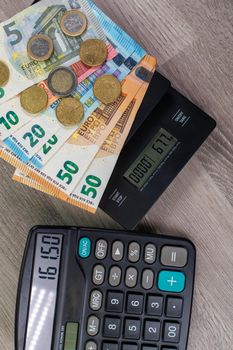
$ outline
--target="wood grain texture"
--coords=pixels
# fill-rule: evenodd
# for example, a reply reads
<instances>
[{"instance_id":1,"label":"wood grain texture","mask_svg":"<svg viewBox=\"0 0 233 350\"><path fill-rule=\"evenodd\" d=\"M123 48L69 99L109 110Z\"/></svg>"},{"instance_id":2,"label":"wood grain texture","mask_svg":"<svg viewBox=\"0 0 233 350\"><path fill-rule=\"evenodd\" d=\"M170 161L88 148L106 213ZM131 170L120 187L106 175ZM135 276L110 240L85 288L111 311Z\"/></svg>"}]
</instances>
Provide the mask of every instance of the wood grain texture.
<instances>
[{"instance_id":1,"label":"wood grain texture","mask_svg":"<svg viewBox=\"0 0 233 350\"><path fill-rule=\"evenodd\" d=\"M151 53L156 55L160 63L159 70L170 79L175 87L217 120L218 127L139 225L138 229L149 232L156 231L174 235L178 234L193 240L197 249L197 270L192 323L188 350L232 350L233 338L232 326L233 314L232 302L233 296L233 135L232 119L233 115L233 48L233 4L231 0L159 0L155 1L147 0L142 1L134 0L95 0L99 5ZM33 190L28 189L10 180L13 170L1 160L0 165L0 288L0 350L10 350L14 349L13 338L15 297L20 264L27 234L31 226L39 224L54 224L81 225L114 228L119 226L99 210L95 217ZM30 4L30 0L0 0L0 20L4 20Z\"/></svg>"}]
</instances>

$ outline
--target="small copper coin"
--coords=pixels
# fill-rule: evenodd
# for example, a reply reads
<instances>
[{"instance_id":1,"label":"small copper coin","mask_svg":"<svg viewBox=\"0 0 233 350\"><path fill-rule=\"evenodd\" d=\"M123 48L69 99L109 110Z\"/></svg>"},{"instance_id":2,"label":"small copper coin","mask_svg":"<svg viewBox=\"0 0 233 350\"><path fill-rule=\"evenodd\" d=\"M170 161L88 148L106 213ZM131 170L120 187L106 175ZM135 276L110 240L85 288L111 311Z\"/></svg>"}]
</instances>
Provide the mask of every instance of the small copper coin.
<instances>
[{"instance_id":1,"label":"small copper coin","mask_svg":"<svg viewBox=\"0 0 233 350\"><path fill-rule=\"evenodd\" d=\"M88 66L92 67L101 66L106 61L108 54L108 50L107 46L105 42L99 39L88 39L81 44L80 49L80 58L83 63Z\"/></svg>"},{"instance_id":2,"label":"small copper coin","mask_svg":"<svg viewBox=\"0 0 233 350\"><path fill-rule=\"evenodd\" d=\"M121 83L120 82L115 76L111 75L104 75L104 76L97 78L97 79L94 84L94 89L93 87L95 97L103 103L107 105L112 103L116 101L121 95L122 91Z\"/></svg>"},{"instance_id":3,"label":"small copper coin","mask_svg":"<svg viewBox=\"0 0 233 350\"><path fill-rule=\"evenodd\" d=\"M10 74L10 72L8 66L2 61L0 61L0 87L2 87L6 85L9 80Z\"/></svg>"},{"instance_id":4,"label":"small copper coin","mask_svg":"<svg viewBox=\"0 0 233 350\"><path fill-rule=\"evenodd\" d=\"M61 28L64 33L69 36L73 36L74 37L82 35L85 31L87 27L87 19L84 13L76 9L74 9L66 12L63 16L61 20Z\"/></svg>"},{"instance_id":5,"label":"small copper coin","mask_svg":"<svg viewBox=\"0 0 233 350\"><path fill-rule=\"evenodd\" d=\"M84 116L84 107L81 102L80 102L76 99L72 97L67 97L69 98L63 98L62 100L56 109L56 115L59 122L63 125L67 127L69 127L77 125L80 123Z\"/></svg>"},{"instance_id":6,"label":"small copper coin","mask_svg":"<svg viewBox=\"0 0 233 350\"><path fill-rule=\"evenodd\" d=\"M20 96L20 101L22 108L26 111L31 114L37 114L41 112L47 108L48 104L48 96L44 89L35 85L31 87L22 92Z\"/></svg>"},{"instance_id":7,"label":"small copper coin","mask_svg":"<svg viewBox=\"0 0 233 350\"><path fill-rule=\"evenodd\" d=\"M38 61L45 61L49 59L52 55L54 50L54 47L52 39L48 36L43 34L39 34L32 37L31 38L28 43L27 48L28 54L31 59Z\"/></svg>"}]
</instances>

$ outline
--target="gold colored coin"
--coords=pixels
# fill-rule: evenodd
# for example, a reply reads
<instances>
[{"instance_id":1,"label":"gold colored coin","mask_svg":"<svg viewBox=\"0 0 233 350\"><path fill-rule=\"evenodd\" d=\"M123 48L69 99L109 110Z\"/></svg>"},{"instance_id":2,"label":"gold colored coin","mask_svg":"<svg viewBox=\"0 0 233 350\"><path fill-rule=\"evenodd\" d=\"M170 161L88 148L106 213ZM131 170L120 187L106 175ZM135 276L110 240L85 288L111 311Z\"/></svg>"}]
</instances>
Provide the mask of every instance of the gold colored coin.
<instances>
[{"instance_id":1,"label":"gold colored coin","mask_svg":"<svg viewBox=\"0 0 233 350\"><path fill-rule=\"evenodd\" d=\"M96 80L94 84L94 94L96 98L106 105L114 102L121 96L122 90L121 84L120 82L115 76L111 75L104 75Z\"/></svg>"},{"instance_id":2,"label":"gold colored coin","mask_svg":"<svg viewBox=\"0 0 233 350\"><path fill-rule=\"evenodd\" d=\"M87 19L84 13L76 9L74 9L66 12L63 16L61 20L61 28L62 30L66 35L74 37L82 35L85 31L87 27Z\"/></svg>"},{"instance_id":3,"label":"gold colored coin","mask_svg":"<svg viewBox=\"0 0 233 350\"><path fill-rule=\"evenodd\" d=\"M81 102L72 97L67 97L69 98L63 98L62 100L56 109L56 115L58 120L62 125L67 126L69 127L74 126L80 123L84 116L84 107Z\"/></svg>"},{"instance_id":4,"label":"gold colored coin","mask_svg":"<svg viewBox=\"0 0 233 350\"><path fill-rule=\"evenodd\" d=\"M80 49L80 58L83 63L88 66L93 67L100 66L106 61L108 54L108 50L107 46L104 41L97 39L88 39L81 44Z\"/></svg>"},{"instance_id":5,"label":"gold colored coin","mask_svg":"<svg viewBox=\"0 0 233 350\"><path fill-rule=\"evenodd\" d=\"M8 66L2 61L0 61L0 87L2 87L6 85L9 80L10 74L10 72Z\"/></svg>"},{"instance_id":6,"label":"gold colored coin","mask_svg":"<svg viewBox=\"0 0 233 350\"><path fill-rule=\"evenodd\" d=\"M32 37L31 38L28 42L27 47L28 54L31 59L35 60L40 62L48 60L52 55L54 50L54 47L52 39L48 36L43 34L39 34Z\"/></svg>"},{"instance_id":7,"label":"gold colored coin","mask_svg":"<svg viewBox=\"0 0 233 350\"><path fill-rule=\"evenodd\" d=\"M21 93L20 98L21 105L24 110L31 114L37 114L45 110L48 104L48 96L44 89L35 85L34 85Z\"/></svg>"}]
</instances>

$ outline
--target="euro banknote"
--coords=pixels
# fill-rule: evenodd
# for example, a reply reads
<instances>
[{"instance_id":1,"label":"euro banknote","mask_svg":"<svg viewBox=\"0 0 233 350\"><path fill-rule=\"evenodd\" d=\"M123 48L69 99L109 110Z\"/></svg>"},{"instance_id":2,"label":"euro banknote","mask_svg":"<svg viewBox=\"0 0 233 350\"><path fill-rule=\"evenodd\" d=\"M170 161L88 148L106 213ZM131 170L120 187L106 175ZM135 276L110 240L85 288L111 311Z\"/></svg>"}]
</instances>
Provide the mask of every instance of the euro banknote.
<instances>
[{"instance_id":1,"label":"euro banknote","mask_svg":"<svg viewBox=\"0 0 233 350\"><path fill-rule=\"evenodd\" d=\"M0 88L0 103L5 102L30 86L47 78L50 71L58 65L68 65L75 64L74 68L81 81L94 72L96 70L92 68L88 68L80 62L79 52L81 43L87 39L92 38L98 38L105 41L109 45L103 30L88 3L84 0L41 0L40 2L26 9L0 25L0 48L1 54L0 59L8 65L10 72L10 79L6 86ZM73 4L81 10L88 17L88 28L81 37L69 37L65 35L61 29L60 24L61 18L67 10L71 9ZM51 58L46 61L42 62L35 61L29 58L27 51L27 44L30 38L37 34L46 34L52 39L54 47L54 52Z\"/></svg>"},{"instance_id":2,"label":"euro banknote","mask_svg":"<svg viewBox=\"0 0 233 350\"><path fill-rule=\"evenodd\" d=\"M144 98L150 82L155 70L155 66L151 71L145 72L145 78L142 86L133 100L130 104L125 112L101 147L100 151L97 154L90 166L79 183L70 196L68 202L74 205L93 213L97 210L100 202L111 176L128 135L133 124L138 110Z\"/></svg>"},{"instance_id":3,"label":"euro banknote","mask_svg":"<svg viewBox=\"0 0 233 350\"><path fill-rule=\"evenodd\" d=\"M116 103L109 106L103 106L88 118L82 127L77 130L54 157L46 164L42 170L36 169L27 171L26 174L34 179L43 186L47 186L49 190L55 196L59 196L63 199L67 199L79 182L92 161L98 152L101 146L123 114L133 100L144 83L144 72L151 71L156 67L156 59L150 56L146 56L133 71L132 73L128 75L123 84L123 93Z\"/></svg>"}]
</instances>

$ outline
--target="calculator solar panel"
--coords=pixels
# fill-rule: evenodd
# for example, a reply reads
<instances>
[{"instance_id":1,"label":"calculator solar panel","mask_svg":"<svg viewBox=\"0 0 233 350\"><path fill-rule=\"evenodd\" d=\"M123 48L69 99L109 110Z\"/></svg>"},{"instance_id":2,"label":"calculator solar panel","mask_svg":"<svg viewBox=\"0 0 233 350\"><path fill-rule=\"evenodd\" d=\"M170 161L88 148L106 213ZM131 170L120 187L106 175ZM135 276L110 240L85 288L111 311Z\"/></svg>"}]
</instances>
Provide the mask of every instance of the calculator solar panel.
<instances>
[{"instance_id":1,"label":"calculator solar panel","mask_svg":"<svg viewBox=\"0 0 233 350\"><path fill-rule=\"evenodd\" d=\"M23 260L19 284L16 314L15 350L81 350L187 350L187 344L191 312L195 266L195 248L189 240L159 235L97 229L68 227L37 227L30 232Z\"/></svg>"}]
</instances>

